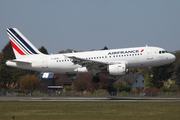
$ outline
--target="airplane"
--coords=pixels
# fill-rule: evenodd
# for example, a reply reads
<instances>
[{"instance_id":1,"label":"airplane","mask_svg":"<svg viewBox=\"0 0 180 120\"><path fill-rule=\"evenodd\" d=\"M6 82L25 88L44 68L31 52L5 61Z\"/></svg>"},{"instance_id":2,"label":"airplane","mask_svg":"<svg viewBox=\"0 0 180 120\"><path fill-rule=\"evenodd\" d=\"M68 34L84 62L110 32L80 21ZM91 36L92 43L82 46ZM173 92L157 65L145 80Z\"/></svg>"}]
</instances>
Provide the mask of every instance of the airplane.
<instances>
[{"instance_id":1,"label":"airplane","mask_svg":"<svg viewBox=\"0 0 180 120\"><path fill-rule=\"evenodd\" d=\"M91 51L83 52L76 52L59 54L55 54L47 55L40 52L17 28L7 28L7 33L11 43L16 59L6 61L6 65L23 69L38 71L43 72L39 75L43 78L48 78L52 77L54 73L69 74L73 74L84 73L89 72L94 73L94 77L92 78L92 82L97 83L100 81L98 74L100 73L107 72L113 76L121 76L127 74L129 69L136 68L159 66L171 63L177 58L172 54L167 52L165 49L157 47L150 47L146 45L145 47L138 47L118 49L104 50Z\"/></svg>"}]
</instances>

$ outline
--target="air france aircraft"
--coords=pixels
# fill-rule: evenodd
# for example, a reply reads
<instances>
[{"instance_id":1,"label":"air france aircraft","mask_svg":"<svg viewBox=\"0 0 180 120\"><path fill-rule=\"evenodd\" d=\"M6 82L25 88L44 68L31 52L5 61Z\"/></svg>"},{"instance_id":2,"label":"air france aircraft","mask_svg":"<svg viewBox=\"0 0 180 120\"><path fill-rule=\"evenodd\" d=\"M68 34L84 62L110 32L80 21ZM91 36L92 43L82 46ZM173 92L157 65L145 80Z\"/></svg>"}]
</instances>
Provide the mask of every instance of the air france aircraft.
<instances>
[{"instance_id":1,"label":"air france aircraft","mask_svg":"<svg viewBox=\"0 0 180 120\"><path fill-rule=\"evenodd\" d=\"M94 77L92 79L93 82L98 83L100 80L98 74L103 72L107 72L111 75L115 76L119 76L127 74L128 70L132 68L138 68L154 66L159 66L171 63L177 58L172 54L167 52L165 49L157 47L148 47L147 45L144 47L138 47L119 49L104 50L94 51L83 52L69 53L58 54L46 55L40 52L19 30L15 28L7 28L7 33L11 43L16 59L6 61L6 65L19 68L37 71L41 71L42 72L41 76L45 78L52 77L52 74L56 73L69 74L79 73L90 72L94 73Z\"/></svg>"}]
</instances>

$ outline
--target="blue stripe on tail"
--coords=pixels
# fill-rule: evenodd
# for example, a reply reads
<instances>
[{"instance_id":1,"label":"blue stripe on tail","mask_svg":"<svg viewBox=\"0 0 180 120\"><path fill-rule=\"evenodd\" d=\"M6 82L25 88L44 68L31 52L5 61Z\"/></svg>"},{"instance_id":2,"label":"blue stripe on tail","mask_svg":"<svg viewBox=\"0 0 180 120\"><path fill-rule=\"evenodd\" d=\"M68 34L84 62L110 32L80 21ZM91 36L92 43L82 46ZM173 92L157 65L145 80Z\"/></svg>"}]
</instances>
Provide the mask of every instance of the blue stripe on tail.
<instances>
[{"instance_id":1,"label":"blue stripe on tail","mask_svg":"<svg viewBox=\"0 0 180 120\"><path fill-rule=\"evenodd\" d=\"M27 43L22 37L21 39L21 35L20 37L12 28L9 28L10 31L23 43L28 49L29 50L34 54L38 54L31 46L30 47L28 43L27 45Z\"/></svg>"},{"instance_id":2,"label":"blue stripe on tail","mask_svg":"<svg viewBox=\"0 0 180 120\"><path fill-rule=\"evenodd\" d=\"M17 42L21 45L19 46L18 47L22 49L23 47L25 49L26 53L32 54L31 53L31 52L26 49L14 36L7 30L7 31L11 36L12 38L13 36L14 40L17 40L13 42Z\"/></svg>"}]
</instances>

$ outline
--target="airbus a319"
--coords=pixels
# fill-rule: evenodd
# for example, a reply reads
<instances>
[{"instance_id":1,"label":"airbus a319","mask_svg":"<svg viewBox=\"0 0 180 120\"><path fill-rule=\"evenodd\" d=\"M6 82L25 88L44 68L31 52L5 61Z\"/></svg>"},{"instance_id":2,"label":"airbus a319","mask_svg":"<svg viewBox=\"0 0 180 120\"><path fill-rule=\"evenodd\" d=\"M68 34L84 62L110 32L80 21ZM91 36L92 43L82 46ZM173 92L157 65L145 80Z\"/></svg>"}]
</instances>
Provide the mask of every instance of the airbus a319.
<instances>
[{"instance_id":1,"label":"airbus a319","mask_svg":"<svg viewBox=\"0 0 180 120\"><path fill-rule=\"evenodd\" d=\"M42 72L41 76L44 78L52 77L53 73L72 74L79 73L90 72L94 73L94 77L92 79L93 83L98 83L100 80L98 74L103 72L107 72L111 75L116 76L120 76L128 73L128 70L132 68L138 68L154 66L159 66L171 63L177 58L172 54L167 52L165 49L157 47L147 47L149 46L142 47L138 47L118 49L104 50L94 51L70 53L56 54L46 55L40 52L28 39L15 28L7 28L7 33L11 43L16 59L6 61L6 65L19 68L37 71L41 71Z\"/></svg>"}]
</instances>

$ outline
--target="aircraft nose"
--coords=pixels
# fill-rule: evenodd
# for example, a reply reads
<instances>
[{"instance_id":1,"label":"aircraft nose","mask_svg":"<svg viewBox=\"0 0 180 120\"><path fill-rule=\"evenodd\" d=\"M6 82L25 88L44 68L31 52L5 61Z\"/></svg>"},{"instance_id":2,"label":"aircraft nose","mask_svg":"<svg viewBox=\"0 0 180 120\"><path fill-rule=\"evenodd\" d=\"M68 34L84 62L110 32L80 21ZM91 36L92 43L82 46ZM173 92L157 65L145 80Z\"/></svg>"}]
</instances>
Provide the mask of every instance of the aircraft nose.
<instances>
[{"instance_id":1,"label":"aircraft nose","mask_svg":"<svg viewBox=\"0 0 180 120\"><path fill-rule=\"evenodd\" d=\"M176 60L176 56L172 54L171 53L168 57L168 58L170 62L174 62Z\"/></svg>"}]
</instances>

